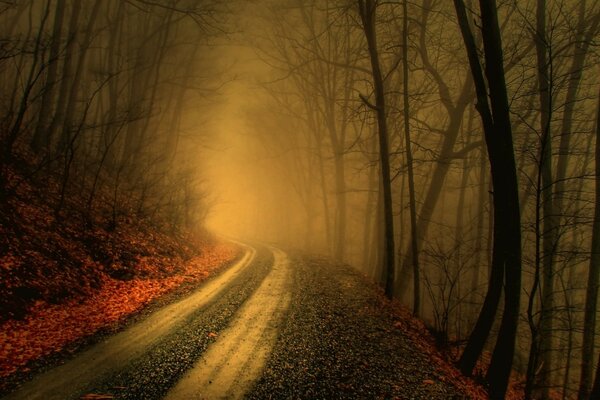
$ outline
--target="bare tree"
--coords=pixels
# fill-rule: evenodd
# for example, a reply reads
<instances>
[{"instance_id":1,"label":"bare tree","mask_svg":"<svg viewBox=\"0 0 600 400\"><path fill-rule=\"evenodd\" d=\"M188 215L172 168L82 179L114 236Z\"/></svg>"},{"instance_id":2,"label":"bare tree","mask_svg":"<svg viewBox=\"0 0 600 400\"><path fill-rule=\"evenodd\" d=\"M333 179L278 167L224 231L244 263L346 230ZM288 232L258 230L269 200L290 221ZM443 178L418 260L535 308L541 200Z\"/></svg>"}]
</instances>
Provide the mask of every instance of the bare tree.
<instances>
[{"instance_id":1,"label":"bare tree","mask_svg":"<svg viewBox=\"0 0 600 400\"><path fill-rule=\"evenodd\" d=\"M413 269L413 277L414 281L413 290L413 312L416 316L420 314L420 300L419 245L418 241L416 201L414 176L413 165L413 156L411 148L410 122L409 83L408 54L408 13L407 0L402 2L403 15L402 52L403 84L404 82L403 99L403 106L405 146L408 179L411 233L411 253Z\"/></svg>"},{"instance_id":2,"label":"bare tree","mask_svg":"<svg viewBox=\"0 0 600 400\"><path fill-rule=\"evenodd\" d=\"M388 297L393 297L395 269L394 254L394 235L392 201L391 182L388 137L387 121L383 78L378 53L376 31L376 20L377 3L373 0L358 0L358 7L365 36L368 46L371 64L373 84L375 91L375 104L371 104L364 96L362 98L369 108L373 109L377 115L381 180L383 191L385 238L384 256L383 263L385 267L385 292Z\"/></svg>"},{"instance_id":3,"label":"bare tree","mask_svg":"<svg viewBox=\"0 0 600 400\"><path fill-rule=\"evenodd\" d=\"M59 67L60 48L62 41L62 35L63 23L65 12L65 0L58 0L55 7L54 14L53 28L50 49L48 70L46 76L46 83L41 102L38 121L36 127L32 140L31 146L36 152L48 146L47 140L49 138L46 131L49 126L49 118L52 114L51 108L55 102L58 65Z\"/></svg>"},{"instance_id":4,"label":"bare tree","mask_svg":"<svg viewBox=\"0 0 600 400\"><path fill-rule=\"evenodd\" d=\"M484 50L486 84L482 70L475 41L469 25L464 3L460 0L454 2L459 23L465 44L477 93L478 109L483 123L491 170L494 195L494 243L492 269L501 270L501 275L492 274L492 279L498 278L504 286L504 309L497 341L487 375L491 398L504 398L512 366L519 312L521 273L521 235L517 177L507 91L504 73L502 43L498 21L496 2L492 0L480 0L481 21ZM484 305L479 320L486 320L497 311ZM489 334L489 328L478 331L476 326L469 340L481 340L473 335L481 335L485 337Z\"/></svg>"}]
</instances>

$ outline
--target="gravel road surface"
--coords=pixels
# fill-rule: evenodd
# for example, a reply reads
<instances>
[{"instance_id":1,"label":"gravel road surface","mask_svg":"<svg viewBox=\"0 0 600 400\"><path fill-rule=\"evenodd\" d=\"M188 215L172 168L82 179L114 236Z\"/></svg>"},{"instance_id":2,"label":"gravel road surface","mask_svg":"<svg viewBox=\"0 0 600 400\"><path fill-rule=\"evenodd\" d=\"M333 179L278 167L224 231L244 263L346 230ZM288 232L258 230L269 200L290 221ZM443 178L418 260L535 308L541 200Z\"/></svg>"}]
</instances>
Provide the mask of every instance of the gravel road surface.
<instances>
[{"instance_id":1,"label":"gravel road surface","mask_svg":"<svg viewBox=\"0 0 600 400\"><path fill-rule=\"evenodd\" d=\"M402 399L459 399L464 397L441 379L427 356L420 354L400 330L394 328L394 316L384 307L375 287L348 266L334 265L325 259L286 253L277 249L258 246L249 249L241 260L188 296L162 308L117 334L92 346L64 364L34 377L3 399L170 399Z\"/></svg>"},{"instance_id":2,"label":"gravel road surface","mask_svg":"<svg viewBox=\"0 0 600 400\"><path fill-rule=\"evenodd\" d=\"M294 286L289 311L272 354L259 381L246 396L253 399L465 399L453 386L441 381L430 359L417 351L401 330L394 328L394 316L382 306L375 287L363 277L348 266L334 265L325 259L306 257L292 257Z\"/></svg>"}]
</instances>

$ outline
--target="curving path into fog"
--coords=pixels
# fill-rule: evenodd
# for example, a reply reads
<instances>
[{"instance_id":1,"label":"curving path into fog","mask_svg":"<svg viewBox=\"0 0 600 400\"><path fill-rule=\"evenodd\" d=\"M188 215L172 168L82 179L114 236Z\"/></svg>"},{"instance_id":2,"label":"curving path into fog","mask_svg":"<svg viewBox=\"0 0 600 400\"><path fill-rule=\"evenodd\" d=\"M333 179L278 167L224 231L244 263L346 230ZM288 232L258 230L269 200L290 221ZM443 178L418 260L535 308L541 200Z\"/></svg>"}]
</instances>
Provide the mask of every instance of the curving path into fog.
<instances>
[{"instance_id":1,"label":"curving path into fog","mask_svg":"<svg viewBox=\"0 0 600 400\"><path fill-rule=\"evenodd\" d=\"M378 288L348 266L337 265L324 258L299 255L261 246L247 247L246 253L240 261L204 284L189 296L158 310L139 322L80 353L64 364L39 375L5 398L10 399L160 400L199 399L360 399L383 398L442 399L467 397L450 384L433 360L401 329L394 328L399 317L393 313Z\"/></svg>"},{"instance_id":2,"label":"curving path into fog","mask_svg":"<svg viewBox=\"0 0 600 400\"><path fill-rule=\"evenodd\" d=\"M36 377L11 394L3 398L7 400L19 399L42 400L79 398L81 393L103 377L108 376L145 354L171 332L176 331L189 320L193 313L203 309L223 295L232 284L245 270L252 266L256 256L256 250L247 246L246 252L240 260L220 275L210 280L192 295L159 310L146 319L111 337L93 346L68 362Z\"/></svg>"},{"instance_id":3,"label":"curving path into fog","mask_svg":"<svg viewBox=\"0 0 600 400\"><path fill-rule=\"evenodd\" d=\"M290 265L286 254L279 250L274 250L274 266L253 295L242 307L232 323L208 349L199 361L165 397L169 400L215 399L224 398L241 398L258 378L276 340L279 327L291 300L290 285Z\"/></svg>"}]
</instances>

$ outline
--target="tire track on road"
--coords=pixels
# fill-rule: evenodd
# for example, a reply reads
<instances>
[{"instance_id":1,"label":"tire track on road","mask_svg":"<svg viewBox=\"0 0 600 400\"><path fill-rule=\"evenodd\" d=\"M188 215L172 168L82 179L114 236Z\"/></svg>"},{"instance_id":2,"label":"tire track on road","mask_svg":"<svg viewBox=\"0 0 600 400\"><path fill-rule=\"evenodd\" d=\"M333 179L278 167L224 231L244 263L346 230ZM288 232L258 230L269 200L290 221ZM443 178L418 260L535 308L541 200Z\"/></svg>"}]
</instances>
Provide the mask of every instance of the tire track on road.
<instances>
[{"instance_id":1,"label":"tire track on road","mask_svg":"<svg viewBox=\"0 0 600 400\"><path fill-rule=\"evenodd\" d=\"M276 341L279 327L284 318L291 299L291 276L289 258L281 251L273 248L274 262L272 270L249 300L241 307L231 324L208 349L196 364L166 396L166 400L221 399L238 399L243 397L246 392L259 377L267 359Z\"/></svg>"},{"instance_id":2,"label":"tire track on road","mask_svg":"<svg viewBox=\"0 0 600 400\"><path fill-rule=\"evenodd\" d=\"M119 371L88 390L85 393L108 394L119 400L161 400L165 395L198 360L215 340L218 333L226 328L235 317L237 311L256 290L272 268L273 256L267 249L259 247L255 259L250 266L242 271L221 295L205 308L197 311L183 324L156 343L142 356L130 363Z\"/></svg>"}]
</instances>

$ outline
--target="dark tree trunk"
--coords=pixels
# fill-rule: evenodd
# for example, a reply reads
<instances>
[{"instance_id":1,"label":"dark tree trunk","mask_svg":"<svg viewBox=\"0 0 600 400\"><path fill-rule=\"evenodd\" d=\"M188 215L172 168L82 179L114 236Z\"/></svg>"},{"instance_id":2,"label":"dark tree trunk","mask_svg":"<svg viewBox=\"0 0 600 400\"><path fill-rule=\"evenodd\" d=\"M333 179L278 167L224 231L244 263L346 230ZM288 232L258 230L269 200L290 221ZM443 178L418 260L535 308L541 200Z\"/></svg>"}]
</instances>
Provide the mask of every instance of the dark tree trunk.
<instances>
[{"instance_id":1,"label":"dark tree trunk","mask_svg":"<svg viewBox=\"0 0 600 400\"><path fill-rule=\"evenodd\" d=\"M368 46L372 70L372 74L376 101L374 107L377 116L381 173L383 192L385 237L385 244L383 258L383 262L385 273L385 293L389 298L393 297L394 281L395 272L393 218L391 184L388 137L385 102L384 85L378 55L375 24L377 4L372 0L358 0L358 6L364 32Z\"/></svg>"},{"instance_id":2,"label":"dark tree trunk","mask_svg":"<svg viewBox=\"0 0 600 400\"><path fill-rule=\"evenodd\" d=\"M60 142L60 149L63 150L71 143L72 135L72 125L75 118L80 88L86 62L87 53L93 40L94 29L97 18L96 17L102 1L96 0L90 14L90 18L87 24L87 31L82 39L75 70L69 92L61 135Z\"/></svg>"},{"instance_id":3,"label":"dark tree trunk","mask_svg":"<svg viewBox=\"0 0 600 400\"><path fill-rule=\"evenodd\" d=\"M378 171L377 164L369 165L369 171L368 190L367 201L365 207L363 239L363 264L370 272L372 269L370 264L371 260L370 256L371 239L374 234L372 226L377 217L377 196L379 184L377 177ZM375 153L377 145L376 137L371 138L371 154Z\"/></svg>"},{"instance_id":4,"label":"dark tree trunk","mask_svg":"<svg viewBox=\"0 0 600 400\"><path fill-rule=\"evenodd\" d=\"M18 138L21 133L21 129L29 107L32 91L44 68L42 64L42 43L45 26L49 15L50 1L48 1L42 15L41 23L36 36L31 65L27 74L27 78L24 81L23 93L22 93L15 119L6 136L4 136L4 132L0 132L0 144L2 147L0 150L0 187L4 188L4 181L3 177L4 167L12 156L13 147Z\"/></svg>"},{"instance_id":5,"label":"dark tree trunk","mask_svg":"<svg viewBox=\"0 0 600 400\"><path fill-rule=\"evenodd\" d=\"M448 123L443 134L443 139L440 151L418 216L416 230L417 235L416 240L418 249L422 247L432 220L433 215L443 189L443 186L452 162L455 157L454 147L459 134L466 108L472 100L472 80L467 78L464 83L460 94L454 104L450 96L450 89L437 70L430 62L425 41L425 35L428 18L432 5L430 0L424 0L422 7L420 47L421 57L425 68L435 81L441 102L448 115ZM401 297L407 289L413 272L412 263L412 238L405 251L399 272L398 286L398 293Z\"/></svg>"},{"instance_id":6,"label":"dark tree trunk","mask_svg":"<svg viewBox=\"0 0 600 400\"><path fill-rule=\"evenodd\" d=\"M406 158L408 177L411 235L411 258L413 269L413 312L416 316L420 314L420 282L418 237L416 208L414 175L413 170L413 157L411 147L410 125L409 84L408 55L408 19L407 0L403 0L403 10L402 55L403 75L403 109Z\"/></svg>"},{"instance_id":7,"label":"dark tree trunk","mask_svg":"<svg viewBox=\"0 0 600 400\"><path fill-rule=\"evenodd\" d=\"M554 256L557 243L556 221L552 191L553 187L552 166L552 133L551 128L552 106L552 98L550 84L550 71L546 33L546 24L545 20L546 4L545 0L537 0L535 40L540 109L540 150L538 172L541 176L541 185L540 189L543 216L542 221L542 231L540 232L542 243L541 266L542 278L541 292L542 296L538 334L539 334L538 365L534 365L533 370L538 371L536 382L537 386L542 390L541 397L548 397L548 389L550 385L550 373L552 369L553 327L554 299Z\"/></svg>"},{"instance_id":8,"label":"dark tree trunk","mask_svg":"<svg viewBox=\"0 0 600 400\"><path fill-rule=\"evenodd\" d=\"M477 223L475 241L475 253L473 259L469 301L470 305L469 316L468 321L470 322L469 326L473 326L476 316L477 309L475 307L480 276L484 237L484 226L487 215L485 208L487 193L487 184L488 170L485 149L482 145L480 152L479 167L479 181L477 201ZM469 113L473 115L473 109Z\"/></svg>"},{"instance_id":9,"label":"dark tree trunk","mask_svg":"<svg viewBox=\"0 0 600 400\"><path fill-rule=\"evenodd\" d=\"M61 82L55 112L47 133L47 139L50 149L53 143L54 137L58 129L64 125L65 116L67 112L71 112L67 108L68 99L70 94L70 85L72 82L72 75L74 52L76 45L76 38L78 29L78 25L81 8L81 2L77 1L72 3L72 9L70 19L65 52L65 59L63 67Z\"/></svg>"},{"instance_id":10,"label":"dark tree trunk","mask_svg":"<svg viewBox=\"0 0 600 400\"><path fill-rule=\"evenodd\" d=\"M486 143L490 162L494 196L494 244L493 267L496 271L494 278L498 279L501 288L504 283L504 310L496 343L487 375L491 399L501 399L505 396L513 360L519 311L521 280L521 238L518 187L507 92L504 72L502 46L495 0L480 0L481 21L484 50L486 84L481 67L476 46L462 0L454 0L458 18L465 44L476 88L478 102L477 106L483 122ZM496 309L483 310L479 318L490 319L490 315L483 315L484 311L490 314L496 314ZM505 282L501 281L498 270L502 270ZM486 337L489 331L480 333Z\"/></svg>"}]
</instances>

